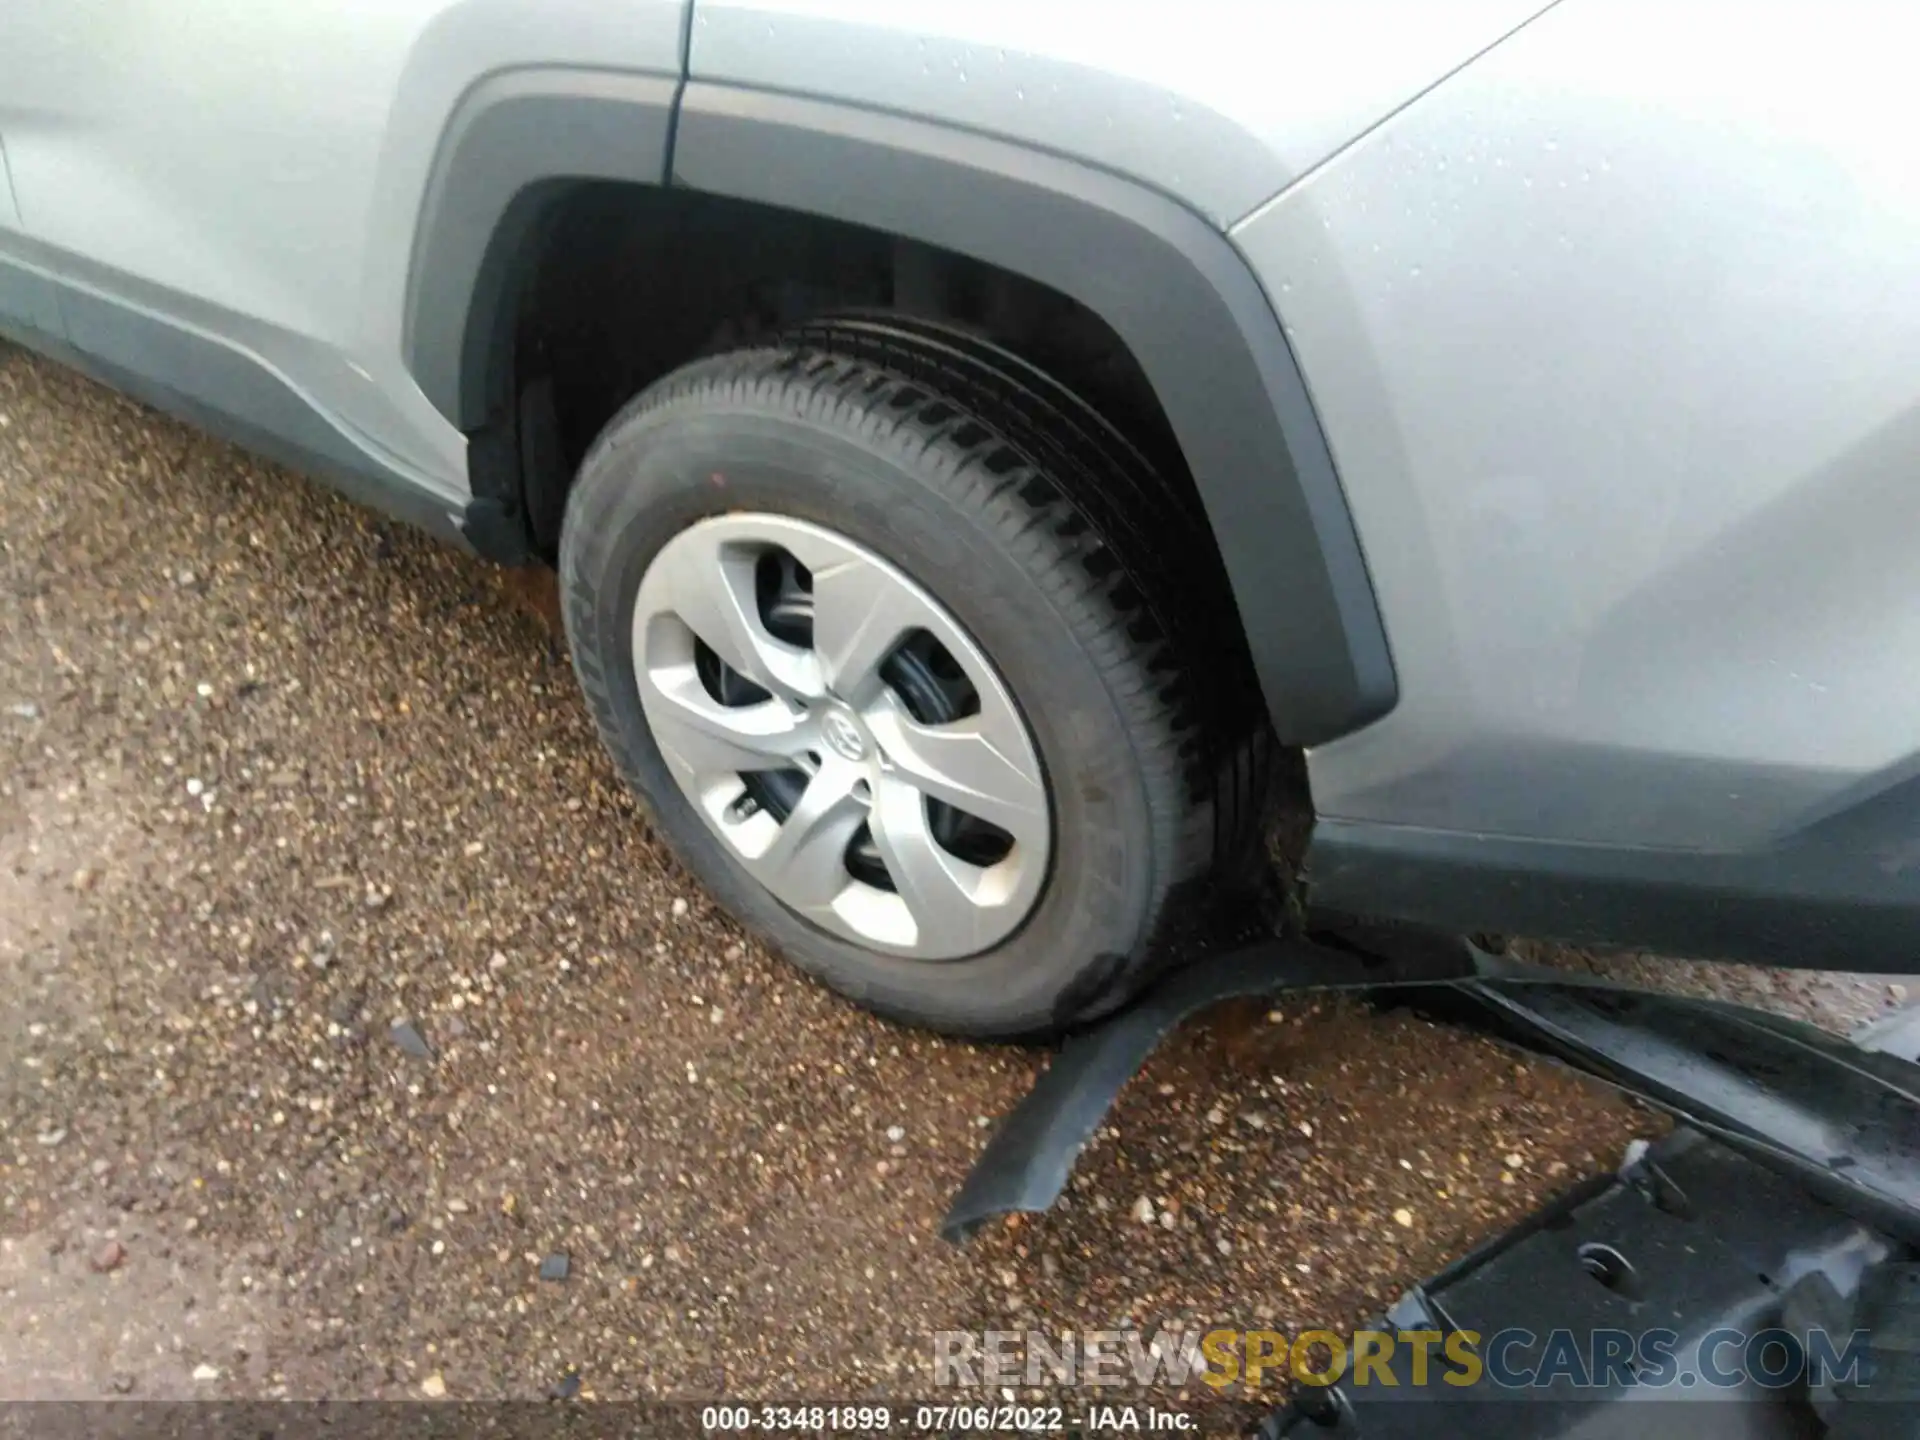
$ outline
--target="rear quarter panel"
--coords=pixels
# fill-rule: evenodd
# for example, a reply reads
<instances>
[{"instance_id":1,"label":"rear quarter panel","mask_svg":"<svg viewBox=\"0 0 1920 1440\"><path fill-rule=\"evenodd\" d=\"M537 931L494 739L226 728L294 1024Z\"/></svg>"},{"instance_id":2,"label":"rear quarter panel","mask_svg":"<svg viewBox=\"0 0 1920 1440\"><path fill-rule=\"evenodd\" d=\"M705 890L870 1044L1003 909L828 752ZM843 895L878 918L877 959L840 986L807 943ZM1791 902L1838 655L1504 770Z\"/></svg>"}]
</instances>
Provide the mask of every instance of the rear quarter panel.
<instances>
[{"instance_id":1,"label":"rear quarter panel","mask_svg":"<svg viewBox=\"0 0 1920 1440\"><path fill-rule=\"evenodd\" d=\"M1912 775L1920 747L1920 153L1920 93L1911 80L1920 12L1897 3L1568 0L1239 225L1235 233L1281 313L1328 435L1380 602L1402 692L1393 714L1311 754L1311 783L1322 814L1399 825L1639 846L1732 849L1776 841Z\"/></svg>"},{"instance_id":2,"label":"rear quarter panel","mask_svg":"<svg viewBox=\"0 0 1920 1440\"><path fill-rule=\"evenodd\" d=\"M1195 0L1191 3L1076 0L697 0L689 64L693 78L816 95L993 134L1094 163L1172 194L1219 224L1235 220L1359 133L1544 8L1544 0L1265 0Z\"/></svg>"}]
</instances>

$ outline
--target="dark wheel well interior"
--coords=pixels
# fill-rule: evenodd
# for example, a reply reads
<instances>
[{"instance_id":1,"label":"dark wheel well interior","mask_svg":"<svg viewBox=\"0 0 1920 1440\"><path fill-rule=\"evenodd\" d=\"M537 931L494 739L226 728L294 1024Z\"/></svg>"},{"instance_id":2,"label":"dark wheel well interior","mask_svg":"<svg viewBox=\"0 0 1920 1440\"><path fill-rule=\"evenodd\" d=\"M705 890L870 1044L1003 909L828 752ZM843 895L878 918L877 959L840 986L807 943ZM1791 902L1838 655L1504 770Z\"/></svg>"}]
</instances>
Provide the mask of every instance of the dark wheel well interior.
<instances>
[{"instance_id":1,"label":"dark wheel well interior","mask_svg":"<svg viewBox=\"0 0 1920 1440\"><path fill-rule=\"evenodd\" d=\"M955 253L842 222L682 189L584 182L548 198L511 268L517 293L509 298L511 357L494 367L494 413L474 449L475 493L497 498L517 517L533 553L551 559L568 484L591 441L624 403L655 380L699 355L740 345L817 316L854 309L884 310L965 327L1020 355L1077 392L1134 442L1190 504L1200 504L1176 440L1142 368L1108 324L1081 304L1029 279Z\"/></svg>"}]
</instances>

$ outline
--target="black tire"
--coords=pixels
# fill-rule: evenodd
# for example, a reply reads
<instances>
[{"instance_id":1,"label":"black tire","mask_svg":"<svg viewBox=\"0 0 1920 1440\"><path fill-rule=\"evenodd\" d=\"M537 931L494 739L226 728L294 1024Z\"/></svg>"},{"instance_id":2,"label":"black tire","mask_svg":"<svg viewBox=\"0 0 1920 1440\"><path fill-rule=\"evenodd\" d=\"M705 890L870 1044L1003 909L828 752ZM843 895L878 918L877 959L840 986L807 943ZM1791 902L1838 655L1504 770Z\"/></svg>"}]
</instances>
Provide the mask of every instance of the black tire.
<instances>
[{"instance_id":1,"label":"black tire","mask_svg":"<svg viewBox=\"0 0 1920 1440\"><path fill-rule=\"evenodd\" d=\"M795 963L853 999L891 1017L953 1033L1012 1037L1056 1030L1113 1008L1195 934L1226 875L1238 881L1259 849L1270 753L1218 565L1193 506L1157 477L1122 435L1047 377L980 340L895 320L853 319L813 325L769 344L696 361L650 387L609 423L586 458L568 504L558 559L567 630L578 673L605 743L665 839L722 904ZM942 602L996 666L1027 720L1050 784L1054 837L1047 885L1022 927L992 950L938 964L886 955L826 933L787 909L742 869L687 802L649 734L634 673L630 620L641 577L666 540L701 518L738 510L771 511L828 527L882 555Z\"/></svg>"}]
</instances>

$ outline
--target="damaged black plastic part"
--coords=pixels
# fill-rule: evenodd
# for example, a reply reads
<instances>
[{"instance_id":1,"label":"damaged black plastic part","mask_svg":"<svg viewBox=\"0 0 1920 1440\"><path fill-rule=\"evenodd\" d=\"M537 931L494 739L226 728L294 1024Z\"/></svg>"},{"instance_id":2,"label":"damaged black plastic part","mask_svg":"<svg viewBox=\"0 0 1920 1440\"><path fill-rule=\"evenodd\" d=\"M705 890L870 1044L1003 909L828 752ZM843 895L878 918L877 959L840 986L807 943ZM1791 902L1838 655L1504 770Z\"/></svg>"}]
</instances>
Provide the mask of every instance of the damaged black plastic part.
<instances>
[{"instance_id":1,"label":"damaged black plastic part","mask_svg":"<svg viewBox=\"0 0 1920 1440\"><path fill-rule=\"evenodd\" d=\"M1349 1376L1329 1389L1303 1386L1259 1427L1260 1440L1413 1440L1444 1434L1487 1440L1652 1440L1668 1435L1746 1440L1912 1440L1920 1419L1911 1377L1920 1286L1908 1284L1910 1252L1895 1239L1829 1206L1786 1177L1683 1126L1616 1174L1590 1181L1404 1295L1372 1328L1388 1332L1471 1333L1483 1365L1498 1364L1509 1385L1453 1388L1444 1372L1417 1385L1411 1346L1397 1346L1363 1386ZM1805 1338L1818 1333L1830 1342L1838 1375L1822 1379L1826 1359L1809 1366ZM1660 1202L1662 1191L1685 1193L1683 1209Z\"/></svg>"},{"instance_id":2,"label":"damaged black plastic part","mask_svg":"<svg viewBox=\"0 0 1920 1440\"><path fill-rule=\"evenodd\" d=\"M1364 990L1471 977L1476 972L1473 952L1462 944L1408 931L1408 942L1391 953L1348 951L1300 941L1272 941L1232 951L1187 967L1096 1028L1069 1039L1028 1095L1004 1118L957 1194L942 1225L943 1238L959 1244L993 1218L1014 1212L1047 1210L1059 1196L1080 1152L1101 1123L1119 1091L1167 1035L1186 1019L1226 1000L1293 989Z\"/></svg>"},{"instance_id":3,"label":"damaged black plastic part","mask_svg":"<svg viewBox=\"0 0 1920 1440\"><path fill-rule=\"evenodd\" d=\"M1408 1006L1570 1064L1673 1115L1681 1124L1665 1141L1630 1156L1618 1175L1595 1177L1400 1299L1380 1328L1531 1337L1673 1333L1664 1381L1638 1352L1613 1354L1596 1374L1590 1345L1580 1367L1541 1383L1460 1389L1410 1383L1410 1348L1394 1351L1395 1384L1304 1386L1260 1427L1267 1440L1474 1434L1479 1440L1638 1439L1670 1433L1744 1440L1920 1440L1920 1020L1920 1010L1890 1016L1850 1042L1813 1027L1724 1002L1661 993L1496 958L1460 940L1400 927L1349 923L1237 950L1189 968L1099 1028L1073 1038L993 1137L950 1208L942 1234L958 1243L997 1215L1050 1208L1121 1087L1181 1021L1225 999L1307 990L1362 992L1373 1004ZM1708 1384L1729 1331L1751 1336L1769 1329L1863 1343L1866 1363L1823 1386L1807 1366L1785 1381ZM1517 1373L1547 1374L1525 1344L1510 1342L1504 1358Z\"/></svg>"},{"instance_id":4,"label":"damaged black plastic part","mask_svg":"<svg viewBox=\"0 0 1920 1440\"><path fill-rule=\"evenodd\" d=\"M1813 1027L1736 1005L1652 991L1497 958L1460 941L1412 930L1350 926L1314 940L1274 940L1193 966L1099 1028L1067 1041L1052 1065L996 1132L951 1205L941 1233L957 1243L1000 1214L1048 1209L1063 1189L1074 1162L1127 1080L1179 1022L1227 998L1307 990L1360 992L1381 1003L1407 1005L1566 1062L1630 1093L1769 1167L1790 1175L1834 1205L1908 1239L1920 1240L1920 1066L1895 1054L1865 1049Z\"/></svg>"}]
</instances>

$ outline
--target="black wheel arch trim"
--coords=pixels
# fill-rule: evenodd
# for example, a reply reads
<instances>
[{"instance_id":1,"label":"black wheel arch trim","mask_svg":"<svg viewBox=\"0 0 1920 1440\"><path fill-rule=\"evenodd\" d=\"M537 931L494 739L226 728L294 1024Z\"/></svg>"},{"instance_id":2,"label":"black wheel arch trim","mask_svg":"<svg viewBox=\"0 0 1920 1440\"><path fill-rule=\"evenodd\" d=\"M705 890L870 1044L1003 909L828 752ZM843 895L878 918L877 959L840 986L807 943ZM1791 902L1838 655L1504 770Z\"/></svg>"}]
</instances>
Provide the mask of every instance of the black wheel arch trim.
<instances>
[{"instance_id":1,"label":"black wheel arch trim","mask_svg":"<svg viewBox=\"0 0 1920 1440\"><path fill-rule=\"evenodd\" d=\"M499 478L515 467L504 358L512 353L511 284L548 195L570 179L613 179L670 184L839 220L966 254L1061 291L1100 315L1131 349L1155 389L1195 480L1221 553L1261 688L1281 741L1312 746L1352 732L1389 711L1398 696L1388 643L1340 480L1297 364L1263 289L1226 235L1169 197L1103 170L986 136L817 100L672 78L531 70L490 77L461 101L437 155L410 264L405 331L407 364L429 399L471 437L475 503L512 507Z\"/></svg>"},{"instance_id":2,"label":"black wheel arch trim","mask_svg":"<svg viewBox=\"0 0 1920 1440\"><path fill-rule=\"evenodd\" d=\"M602 181L664 185L679 78L673 75L531 67L493 74L469 89L454 110L434 157L409 260L402 338L405 363L428 399L461 430L470 432L488 422L506 381L501 366L512 347L512 286L549 202L573 182Z\"/></svg>"}]
</instances>

